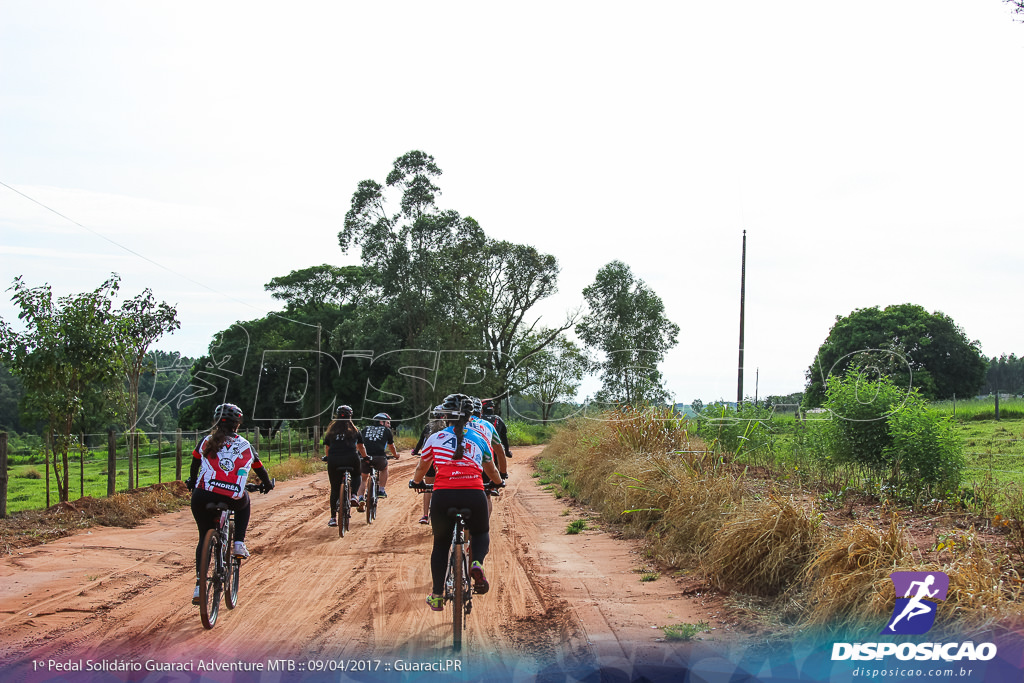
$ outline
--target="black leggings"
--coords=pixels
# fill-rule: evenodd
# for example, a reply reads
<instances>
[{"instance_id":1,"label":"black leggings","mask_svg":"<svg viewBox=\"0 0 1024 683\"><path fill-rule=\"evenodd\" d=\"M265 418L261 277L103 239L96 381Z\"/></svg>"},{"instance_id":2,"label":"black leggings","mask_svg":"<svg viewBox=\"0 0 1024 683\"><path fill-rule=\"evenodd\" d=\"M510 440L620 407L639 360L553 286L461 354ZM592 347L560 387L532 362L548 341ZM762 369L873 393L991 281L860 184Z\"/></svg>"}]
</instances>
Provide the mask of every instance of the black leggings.
<instances>
[{"instance_id":1,"label":"black leggings","mask_svg":"<svg viewBox=\"0 0 1024 683\"><path fill-rule=\"evenodd\" d=\"M250 498L247 491L241 499L236 499L217 493L197 488L192 492L191 503L191 510L199 531L199 539L196 550L196 569L198 573L203 542L207 532L212 529L216 529L219 521L219 511L207 509L207 503L227 503L234 512L234 541L244 541L251 513Z\"/></svg>"},{"instance_id":2,"label":"black leggings","mask_svg":"<svg viewBox=\"0 0 1024 683\"><path fill-rule=\"evenodd\" d=\"M359 462L357 458L352 462L342 460L333 462L330 458L327 463L330 485L330 501L331 517L336 516L339 509L339 504L341 495L341 491L344 481L344 470L349 470L351 474L351 493L353 496L358 489L360 477L359 472Z\"/></svg>"},{"instance_id":3,"label":"black leggings","mask_svg":"<svg viewBox=\"0 0 1024 683\"><path fill-rule=\"evenodd\" d=\"M430 517L433 534L433 544L431 560L432 592L437 595L442 594L447 565L448 556L456 521L448 516L449 508L466 508L471 511L469 518L466 522L466 528L472 537L471 549L472 555L471 559L482 564L489 550L489 524L486 495L483 490L469 489L443 489L434 491L430 503Z\"/></svg>"}]
</instances>

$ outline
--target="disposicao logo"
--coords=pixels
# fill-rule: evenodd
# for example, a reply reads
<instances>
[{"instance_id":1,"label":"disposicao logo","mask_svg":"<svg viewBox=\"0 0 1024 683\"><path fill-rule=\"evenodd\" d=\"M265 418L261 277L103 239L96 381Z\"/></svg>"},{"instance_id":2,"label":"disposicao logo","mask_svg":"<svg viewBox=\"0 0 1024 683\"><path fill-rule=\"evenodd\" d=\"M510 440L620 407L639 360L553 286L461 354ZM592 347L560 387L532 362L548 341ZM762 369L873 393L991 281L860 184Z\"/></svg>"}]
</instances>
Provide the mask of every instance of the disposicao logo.
<instances>
[{"instance_id":1,"label":"disposicao logo","mask_svg":"<svg viewBox=\"0 0 1024 683\"><path fill-rule=\"evenodd\" d=\"M891 617L881 635L920 635L928 632L934 624L937 610L937 601L946 600L950 580L944 572L892 572L890 576L896 591L896 603ZM983 643L976 645L971 640L963 643L834 643L831 660L880 660L893 655L902 660L986 661L995 657L997 649L994 643Z\"/></svg>"},{"instance_id":2,"label":"disposicao logo","mask_svg":"<svg viewBox=\"0 0 1024 683\"><path fill-rule=\"evenodd\" d=\"M892 572L890 577L895 587L897 597L892 617L882 633L884 635L892 634L915 635L923 634L930 630L934 623L937 610L937 603L931 601L942 601L946 599L949 583L949 577L944 572Z\"/></svg>"}]
</instances>

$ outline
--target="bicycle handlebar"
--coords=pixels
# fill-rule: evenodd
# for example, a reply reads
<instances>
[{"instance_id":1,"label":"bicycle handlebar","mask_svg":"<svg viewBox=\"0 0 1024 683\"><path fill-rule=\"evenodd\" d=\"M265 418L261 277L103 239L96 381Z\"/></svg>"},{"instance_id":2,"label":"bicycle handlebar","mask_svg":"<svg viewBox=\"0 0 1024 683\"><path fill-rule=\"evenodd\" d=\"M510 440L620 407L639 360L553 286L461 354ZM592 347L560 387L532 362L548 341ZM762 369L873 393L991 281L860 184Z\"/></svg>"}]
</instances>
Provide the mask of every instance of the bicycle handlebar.
<instances>
[{"instance_id":1,"label":"bicycle handlebar","mask_svg":"<svg viewBox=\"0 0 1024 683\"><path fill-rule=\"evenodd\" d=\"M263 494L267 493L270 489L266 489L262 481L260 484L248 483L245 485L245 489L250 492L256 492L258 491ZM276 478L272 478L271 485L276 485Z\"/></svg>"},{"instance_id":2,"label":"bicycle handlebar","mask_svg":"<svg viewBox=\"0 0 1024 683\"><path fill-rule=\"evenodd\" d=\"M410 479L409 484L409 488L417 491L421 493L430 492L434 490L433 484L428 484L424 482L417 483ZM497 484L489 481L484 483L484 490L489 495L498 495L498 489L505 488L505 483Z\"/></svg>"}]
</instances>

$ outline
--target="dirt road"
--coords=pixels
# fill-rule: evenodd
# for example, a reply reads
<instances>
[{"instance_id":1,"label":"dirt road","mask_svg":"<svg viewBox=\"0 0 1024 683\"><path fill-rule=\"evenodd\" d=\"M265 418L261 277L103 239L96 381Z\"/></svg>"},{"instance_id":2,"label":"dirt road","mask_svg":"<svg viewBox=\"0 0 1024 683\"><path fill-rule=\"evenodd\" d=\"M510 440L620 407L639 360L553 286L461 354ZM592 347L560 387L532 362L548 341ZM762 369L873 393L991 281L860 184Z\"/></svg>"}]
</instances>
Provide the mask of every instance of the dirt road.
<instances>
[{"instance_id":1,"label":"dirt road","mask_svg":"<svg viewBox=\"0 0 1024 683\"><path fill-rule=\"evenodd\" d=\"M395 673L415 677L445 668L470 680L485 675L496 680L579 677L571 672L630 667L637 661L668 662L685 646L661 641L659 626L707 620L716 625L714 612L669 576L641 583L637 570L646 566L637 546L598 528L567 536L567 523L583 515L556 499L530 476L539 447L515 449L507 488L495 504L491 525L491 550L486 563L493 590L475 599L461 654L451 651L451 624L423 603L429 588L430 527L415 523L421 513L421 498L405 486L415 465L408 453L391 465L390 497L381 502L378 519L371 526L358 516L344 539L327 526L328 482L325 472L283 482L268 496L254 495L248 545L253 556L243 563L239 605L233 610L223 609L214 630L204 630L190 601L194 580L195 529L189 509L157 517L134 529L97 528L0 559L0 680L166 680L218 680L399 680Z\"/></svg>"}]
</instances>

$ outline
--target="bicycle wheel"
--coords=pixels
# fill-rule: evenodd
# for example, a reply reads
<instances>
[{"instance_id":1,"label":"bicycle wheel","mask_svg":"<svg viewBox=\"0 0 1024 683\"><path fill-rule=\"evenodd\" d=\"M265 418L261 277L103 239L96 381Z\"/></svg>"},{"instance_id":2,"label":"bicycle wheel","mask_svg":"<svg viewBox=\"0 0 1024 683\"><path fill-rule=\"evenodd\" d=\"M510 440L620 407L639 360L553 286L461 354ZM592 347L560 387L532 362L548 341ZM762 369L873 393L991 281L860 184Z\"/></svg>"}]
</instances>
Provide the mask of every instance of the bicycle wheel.
<instances>
[{"instance_id":1,"label":"bicycle wheel","mask_svg":"<svg viewBox=\"0 0 1024 683\"><path fill-rule=\"evenodd\" d=\"M371 524L375 517L377 501L377 484L375 472L368 477L365 493L365 511L367 524Z\"/></svg>"},{"instance_id":2,"label":"bicycle wheel","mask_svg":"<svg viewBox=\"0 0 1024 683\"><path fill-rule=\"evenodd\" d=\"M221 586L217 571L217 556L220 552L220 539L216 529L211 529L206 534L200 556L199 576L200 586L200 615L203 626L207 629L212 629L217 619L221 594Z\"/></svg>"},{"instance_id":3,"label":"bicycle wheel","mask_svg":"<svg viewBox=\"0 0 1024 683\"><path fill-rule=\"evenodd\" d=\"M234 534L234 519L229 520L226 552L227 556L225 564L226 568L224 601L227 608L232 609L236 606L239 586L239 573L241 560L235 557L233 552Z\"/></svg>"},{"instance_id":4,"label":"bicycle wheel","mask_svg":"<svg viewBox=\"0 0 1024 683\"><path fill-rule=\"evenodd\" d=\"M339 537L344 537L348 527L351 510L351 480L350 473L346 471L344 475L344 480L341 492L341 497L338 524Z\"/></svg>"},{"instance_id":5,"label":"bicycle wheel","mask_svg":"<svg viewBox=\"0 0 1024 683\"><path fill-rule=\"evenodd\" d=\"M452 612L453 634L453 649L457 652L461 650L462 638L465 594L464 589L464 576L463 547L460 543L453 546L452 557L453 587Z\"/></svg>"}]
</instances>

